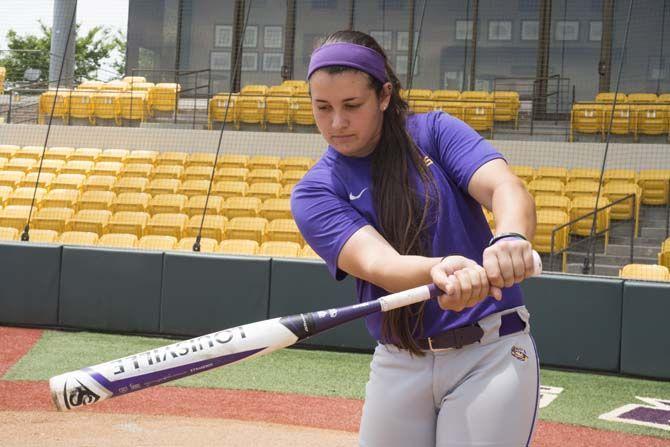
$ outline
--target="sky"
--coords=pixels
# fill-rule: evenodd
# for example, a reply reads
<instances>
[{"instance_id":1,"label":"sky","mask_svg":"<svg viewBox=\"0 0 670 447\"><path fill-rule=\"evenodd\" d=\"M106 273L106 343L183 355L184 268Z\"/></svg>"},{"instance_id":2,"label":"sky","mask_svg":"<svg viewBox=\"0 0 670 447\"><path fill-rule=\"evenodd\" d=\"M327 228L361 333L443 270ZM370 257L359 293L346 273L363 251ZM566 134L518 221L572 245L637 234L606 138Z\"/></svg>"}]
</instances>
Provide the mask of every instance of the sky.
<instances>
[{"instance_id":1,"label":"sky","mask_svg":"<svg viewBox=\"0 0 670 447\"><path fill-rule=\"evenodd\" d=\"M12 28L21 35L37 33L39 29L38 19L50 27L53 21L53 0L0 0L0 50L7 49L6 33ZM125 35L127 31L128 11L128 0L79 0L77 7L77 21L81 26L82 33L93 27L101 25L110 27L114 30L121 29ZM98 73L101 80L108 80L110 76L108 64Z\"/></svg>"}]
</instances>

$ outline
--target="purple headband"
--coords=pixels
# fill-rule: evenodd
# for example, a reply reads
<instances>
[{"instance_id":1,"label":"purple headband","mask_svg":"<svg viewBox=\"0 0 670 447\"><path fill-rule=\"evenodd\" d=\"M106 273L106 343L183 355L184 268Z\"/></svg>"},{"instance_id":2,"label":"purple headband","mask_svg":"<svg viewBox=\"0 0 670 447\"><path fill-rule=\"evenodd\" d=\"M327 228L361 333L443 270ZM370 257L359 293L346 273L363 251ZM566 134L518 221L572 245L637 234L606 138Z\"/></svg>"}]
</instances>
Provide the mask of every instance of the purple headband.
<instances>
[{"instance_id":1,"label":"purple headband","mask_svg":"<svg viewBox=\"0 0 670 447\"><path fill-rule=\"evenodd\" d=\"M316 49L312 54L308 70L308 79L317 70L324 67L338 65L350 67L362 70L381 82L385 83L388 79L386 74L384 57L376 51L370 48L360 45L343 42L324 45Z\"/></svg>"}]
</instances>

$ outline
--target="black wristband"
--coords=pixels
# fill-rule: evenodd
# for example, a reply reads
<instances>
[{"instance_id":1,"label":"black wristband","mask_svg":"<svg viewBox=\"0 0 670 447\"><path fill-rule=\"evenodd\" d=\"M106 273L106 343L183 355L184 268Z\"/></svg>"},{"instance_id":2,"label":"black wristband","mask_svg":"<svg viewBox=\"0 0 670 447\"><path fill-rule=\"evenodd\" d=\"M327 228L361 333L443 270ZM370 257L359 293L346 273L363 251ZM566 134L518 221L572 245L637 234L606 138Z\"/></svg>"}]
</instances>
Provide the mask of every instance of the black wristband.
<instances>
[{"instance_id":1,"label":"black wristband","mask_svg":"<svg viewBox=\"0 0 670 447\"><path fill-rule=\"evenodd\" d=\"M510 238L514 237L515 238L519 238L524 240L527 241L527 238L523 235L519 233L513 232L505 232L507 233L503 233L496 235L494 235L490 240L488 244L489 248L491 246L501 239Z\"/></svg>"}]
</instances>

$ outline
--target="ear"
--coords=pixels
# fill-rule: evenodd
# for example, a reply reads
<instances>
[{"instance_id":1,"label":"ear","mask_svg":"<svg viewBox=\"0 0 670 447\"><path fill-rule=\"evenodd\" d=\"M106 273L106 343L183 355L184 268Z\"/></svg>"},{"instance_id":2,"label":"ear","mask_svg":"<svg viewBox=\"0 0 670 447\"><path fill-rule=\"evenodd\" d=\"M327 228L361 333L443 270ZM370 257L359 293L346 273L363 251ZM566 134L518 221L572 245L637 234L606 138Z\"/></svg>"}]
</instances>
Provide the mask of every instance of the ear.
<instances>
[{"instance_id":1,"label":"ear","mask_svg":"<svg viewBox=\"0 0 670 447\"><path fill-rule=\"evenodd\" d=\"M391 82L386 82L382 87L380 101L380 110L383 112L388 108L390 101L393 88Z\"/></svg>"}]
</instances>

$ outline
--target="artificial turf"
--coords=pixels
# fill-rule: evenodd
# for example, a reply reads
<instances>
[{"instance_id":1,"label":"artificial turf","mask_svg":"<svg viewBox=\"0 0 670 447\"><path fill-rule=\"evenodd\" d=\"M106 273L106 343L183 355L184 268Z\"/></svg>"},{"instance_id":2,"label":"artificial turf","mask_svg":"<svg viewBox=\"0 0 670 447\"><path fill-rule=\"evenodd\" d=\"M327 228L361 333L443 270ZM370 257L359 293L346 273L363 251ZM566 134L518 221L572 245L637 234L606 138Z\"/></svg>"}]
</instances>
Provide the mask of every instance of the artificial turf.
<instances>
[{"instance_id":1,"label":"artificial turf","mask_svg":"<svg viewBox=\"0 0 670 447\"><path fill-rule=\"evenodd\" d=\"M341 353L299 349L286 349L248 361L185 378L170 384L177 386L260 390L311 395L362 399L369 371L370 354ZM628 403L640 403L635 396L670 400L670 382L646 380L607 375L560 371L543 368L541 379L543 385L564 388L563 392L547 407L540 410L540 417L544 420L661 437L670 439L670 432L659 429L599 420L598 416ZM81 332L76 333L45 331L41 339L32 350L11 368L2 379L9 380L46 380L55 375L172 343L175 340Z\"/></svg>"}]
</instances>

